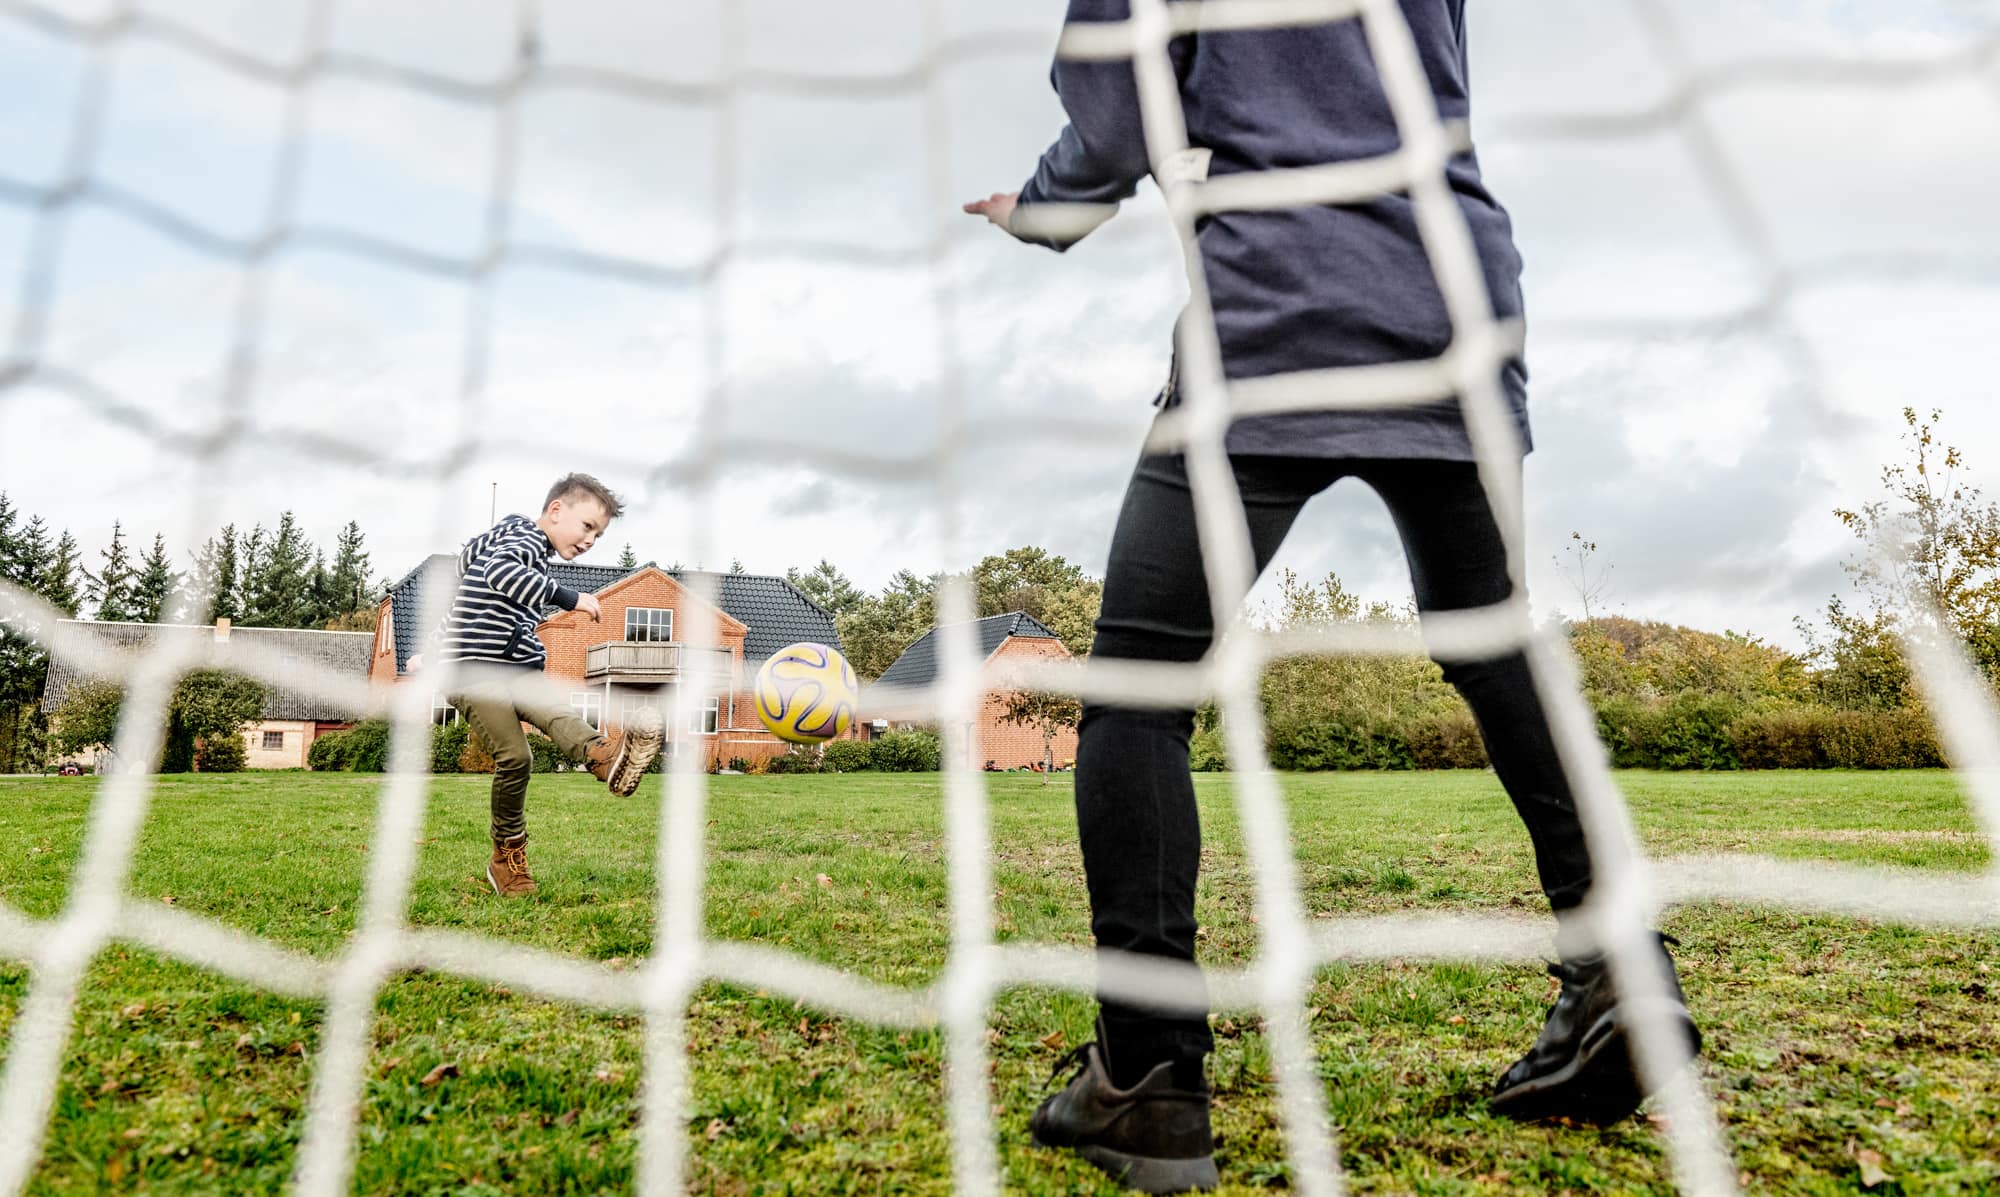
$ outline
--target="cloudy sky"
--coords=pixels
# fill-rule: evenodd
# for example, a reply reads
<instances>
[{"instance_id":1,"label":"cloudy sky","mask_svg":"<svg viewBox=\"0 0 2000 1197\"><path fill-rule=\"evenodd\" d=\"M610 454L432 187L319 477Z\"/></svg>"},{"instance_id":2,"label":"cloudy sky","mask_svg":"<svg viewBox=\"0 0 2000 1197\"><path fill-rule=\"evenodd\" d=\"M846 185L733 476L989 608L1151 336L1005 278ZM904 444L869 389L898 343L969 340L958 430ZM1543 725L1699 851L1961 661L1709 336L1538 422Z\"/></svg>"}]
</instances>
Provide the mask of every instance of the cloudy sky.
<instances>
[{"instance_id":1,"label":"cloudy sky","mask_svg":"<svg viewBox=\"0 0 2000 1197\"><path fill-rule=\"evenodd\" d=\"M317 31L302 0L144 0L135 26L106 40L81 37L113 7L97 0L0 5L0 344L37 372L0 392L0 490L97 551L115 519L184 553L224 522L268 524L288 508L321 540L358 518L382 572L394 574L484 526L497 483L499 510L531 510L554 475L587 468L631 496L631 511L597 552L777 571L829 557L863 586L1033 542L1101 571L1118 498L1148 420L1185 290L1171 233L1151 189L1068 256L1021 246L957 211L956 201L1017 187L1062 121L1046 79L1061 3L739 0L741 48L731 53L717 1L545 2L533 36L547 81L506 97L521 32L505 4L338 0ZM1613 0L1474 0L1475 135L1490 182L1512 211L1525 260L1536 450L1528 468L1530 557L1539 607L1576 610L1556 557L1576 530L1612 565L1608 605L1627 614L1794 641L1790 620L1839 590L1850 545L1830 509L1871 498L1907 405L1936 409L1987 489L2000 493L1993 381L2000 357L2000 62L1997 0L1674 0L1671 28ZM1280 562L1392 601L1409 592L1387 516L1368 491L1345 483L1307 510ZM315 40L357 68L292 85L290 67ZM33 202L80 164L87 198L46 215ZM247 250L272 223L294 233L253 272ZM1588 136L1549 134L1577 117L1635 117ZM475 269L496 236L514 251L484 274Z\"/></svg>"}]
</instances>

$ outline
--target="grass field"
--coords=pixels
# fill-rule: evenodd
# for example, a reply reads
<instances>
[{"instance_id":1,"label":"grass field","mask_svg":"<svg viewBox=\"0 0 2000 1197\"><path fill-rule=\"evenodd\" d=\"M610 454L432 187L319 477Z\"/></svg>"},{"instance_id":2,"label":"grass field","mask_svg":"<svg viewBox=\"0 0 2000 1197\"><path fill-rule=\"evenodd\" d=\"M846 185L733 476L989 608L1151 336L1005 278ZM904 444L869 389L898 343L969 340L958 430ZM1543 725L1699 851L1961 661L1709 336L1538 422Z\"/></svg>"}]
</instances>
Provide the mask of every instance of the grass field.
<instances>
[{"instance_id":1,"label":"grass field","mask_svg":"<svg viewBox=\"0 0 2000 1197\"><path fill-rule=\"evenodd\" d=\"M1703 1067L1748 1186L1768 1193L1979 1193L2000 1191L2000 936L1926 932L1729 907L1673 911L1689 999L1710 1039ZM641 1031L636 1018L591 1014L435 973L395 978L382 995L360 1132L355 1187L363 1193L582 1193L630 1188ZM1358 1191L1454 1194L1670 1192L1660 1129L1642 1117L1608 1130L1512 1126L1485 1113L1483 1091L1534 1035L1554 984L1537 968L1388 964L1327 969L1309 1001L1328 1103ZM132 948L112 948L92 966L35 1192L266 1192L282 1187L296 1149L322 1008L261 993ZM944 1192L950 1184L937 1037L830 1019L788 1002L711 984L694 1001L695 1099L688 1123L694 1191L722 1193ZM775 944L887 983L917 986L935 978L948 936L937 775L712 778L708 926L711 936ZM163 780L137 856L131 890L295 948L331 956L351 932L380 779L354 775L249 774ZM654 781L634 800L615 800L578 775L537 776L529 803L539 900L502 904L484 885L485 778L437 778L409 918L594 959L631 962L648 952L654 907ZM1524 835L1490 773L1293 775L1286 784L1308 904L1316 914L1541 907ZM1621 775L1649 849L1660 854L1734 850L1952 871L1981 868L1987 856L1949 774ZM1000 934L1007 940L1086 943L1086 915L1068 784L1007 775L992 782ZM1071 995L1010 990L992 1013L998 1121L1010 1192L1115 1192L1089 1167L1029 1144L1025 1121L1060 1050L1090 1036L1090 1004ZM0 901L39 918L60 912L96 783L0 780ZM1213 1075L1226 1192L1286 1184L1267 1057L1254 1019L1218 1016ZM1208 842L1200 900L1206 960L1246 962L1255 944L1248 874L1225 776L1199 778ZM26 969L0 964L0 1033L26 993Z\"/></svg>"}]
</instances>

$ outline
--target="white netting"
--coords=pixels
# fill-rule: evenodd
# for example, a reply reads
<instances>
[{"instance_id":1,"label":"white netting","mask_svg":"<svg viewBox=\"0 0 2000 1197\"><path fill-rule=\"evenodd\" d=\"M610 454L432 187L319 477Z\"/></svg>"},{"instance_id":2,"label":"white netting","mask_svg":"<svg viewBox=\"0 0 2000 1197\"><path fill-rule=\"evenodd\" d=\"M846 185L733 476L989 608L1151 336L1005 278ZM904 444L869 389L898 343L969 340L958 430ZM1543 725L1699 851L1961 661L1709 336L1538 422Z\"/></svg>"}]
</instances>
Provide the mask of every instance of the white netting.
<instances>
[{"instance_id":1,"label":"white netting","mask_svg":"<svg viewBox=\"0 0 2000 1197\"><path fill-rule=\"evenodd\" d=\"M1520 348L1520 327L1494 319L1470 236L1442 173L1467 131L1442 123L1395 0L1133 0L1130 20L1066 29L1061 53L1135 60L1151 160L1169 162L1186 142L1167 45L1176 31L1360 20L1403 139L1384 159L1163 186L1186 255L1192 307L1179 343L1184 409L1159 424L1153 443L1186 450L1220 640L1206 660L1186 667L1091 661L1078 671L1012 669L1009 678L1128 704L1178 707L1213 698L1225 712L1237 799L1255 878L1261 945L1250 967L1209 973L1205 992L1216 1008L1255 1008L1266 1018L1295 1186L1316 1195L1345 1188L1301 1007L1316 968L1337 959L1537 959L1547 939L1542 925L1512 918L1436 916L1307 920L1288 838L1283 796L1264 759L1257 680L1266 661L1300 652L1493 656L1525 645L1580 805L1599 880L1586 920L1622 978L1656 994L1665 980L1646 934L1663 902L1725 899L1934 925L2000 926L2000 724L1982 686L1953 647L1913 643L1913 662L1992 848L1995 872L1964 878L1722 855L1655 865L1641 855L1563 646L1533 632L1524 603L1425 618L1419 638L1372 628L1272 635L1245 625L1240 606L1253 579L1247 534L1221 441L1229 412L1393 405L1459 395L1502 529L1520 528L1515 435L1496 388L1497 366ZM918 66L883 76L785 74L743 69L740 6L723 2L721 83L693 85L538 62L535 5L520 4L512 69L480 84L327 47L332 0L313 0L299 56L275 67L191 26L125 3L95 20L5 0L0 13L89 54L59 181L45 186L0 174L0 202L32 210L31 256L0 376L0 403L22 403L46 387L202 463L233 447L256 401L270 264L301 249L324 250L464 284L467 307L458 405L473 415L488 393L494 281L528 264L658 286L712 285L743 244L727 240L691 268L534 245L511 228L522 96L543 88L576 88L719 110L714 210L725 213L735 196L737 108L750 89L853 95L924 93L932 227L919 248L886 252L803 238L756 249L811 259L890 261L936 268L955 218L937 84L950 65L1046 47L1046 38L1007 34L946 35L940 0L925 2ZM173 680L215 651L206 640L164 638L138 658L109 654L27 593L0 584L0 617L82 671L126 685L115 772L100 788L65 910L42 923L0 906L0 952L32 968L0 1081L0 1194L21 1192L37 1165L85 968L109 942L123 939L256 987L329 1004L293 1184L309 1194L346 1191L377 991L392 971L422 965L597 1009L642 1011L647 1023L638 1187L649 1194L682 1188L689 1061L684 1007L703 980L731 981L871 1023L944 1028L955 1184L985 1194L1000 1186L982 1029L997 989L1024 983L1203 1006L1203 989L1185 967L995 941L986 792L961 739L990 677L979 666L964 587L940 594L941 671L936 684L899 700L948 728L945 789L952 941L940 982L919 992L886 987L788 953L702 937L706 781L696 754L680 754L662 791L661 895L653 957L637 974L506 943L406 925L405 914L425 806L430 687L378 691L234 645L230 668L392 719L392 776L382 786L356 937L336 959L315 959L180 911L129 899L126 886ZM1450 350L1430 362L1225 382L1191 225L1207 210L1341 201L1388 190L1408 191L1455 330ZM89 206L117 212L199 253L243 267L217 433L191 436L43 352L69 222ZM496 108L485 226L471 255L434 254L299 218L297 203L307 107L315 84L345 77ZM135 40L161 42L285 92L283 151L255 235L231 240L95 173L111 46ZM1664 2L1630 0L1678 85L1646 111L1541 119L1494 131L1515 138L1595 138L1663 128L1682 136L1766 283L1758 299L1731 317L1792 341L1785 304L1799 288L1858 266L1955 267L1922 259L1788 266L1717 139L1704 99L1753 81L1827 80L1866 85L1992 71L2000 34L1919 65L1780 59L1697 68ZM1644 1021L1640 1064L1662 1090L1677 1181L1689 1193L1733 1193L1736 1176L1693 1070L1667 1076L1665 1027ZM693 498L686 550L697 561L719 556L706 518L718 463L731 453L796 453L772 437L725 435L723 370L711 369L694 444L669 463L632 457L629 469ZM940 445L928 464L949 547L971 495L951 463L970 442L1010 430L969 410L958 379L953 319L938 319ZM908 473L903 459L815 451L813 465L886 482ZM296 433L289 447L330 461L379 464L347 443ZM475 446L466 432L437 458L439 496L458 479ZM723 322L708 302L701 345L710 365L724 360ZM194 527L211 525L219 495L201 486L188 498ZM716 644L714 620L682 629L689 644ZM1109 429L1079 419L1053 426L1059 435L1089 436ZM671 717L685 727L696 691L681 687ZM430 541L455 541L440 497ZM932 300L948 318L952 289L934 281ZM1521 579L1521 545L1510 542L1510 568Z\"/></svg>"}]
</instances>

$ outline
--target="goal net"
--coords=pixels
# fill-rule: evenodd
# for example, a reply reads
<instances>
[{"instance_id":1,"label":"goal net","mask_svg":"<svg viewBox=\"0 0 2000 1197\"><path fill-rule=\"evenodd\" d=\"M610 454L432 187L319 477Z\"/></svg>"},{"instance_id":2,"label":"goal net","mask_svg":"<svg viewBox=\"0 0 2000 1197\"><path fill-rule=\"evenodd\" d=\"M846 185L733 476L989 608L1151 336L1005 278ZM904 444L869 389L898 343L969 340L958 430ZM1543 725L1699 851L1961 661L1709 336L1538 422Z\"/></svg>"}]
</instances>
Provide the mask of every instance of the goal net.
<instances>
[{"instance_id":1,"label":"goal net","mask_svg":"<svg viewBox=\"0 0 2000 1197\"><path fill-rule=\"evenodd\" d=\"M1128 455L1130 424L1053 414L1025 430L985 409L963 365L976 309L950 251L974 227L960 216L947 107L968 70L1029 86L1054 31L975 20L945 0L879 7L887 64L746 61L754 5L718 3L647 17L650 45L705 48L668 67L566 58L565 10L525 1L442 65L339 36L345 2L289 5L287 52L246 48L221 5L0 0L19 62L61 59L71 103L43 143L1 138L0 209L25 248L0 368L0 412L60 401L190 464L179 503L188 527L214 526L230 462L267 449L345 466L407 493L433 544L462 540L465 522L451 500L484 452L533 458L537 447L506 418L528 400L508 374L589 379L588 360L503 359L495 333L513 318L509 280L609 282L671 314L673 336L588 350L673 357L700 385L603 403L678 405L676 444L621 444L614 414L594 439L597 467L675 505L690 560L723 561L721 468L744 457L836 474L851 486L921 496L950 561L970 560L963 531L979 499L978 450L1093 446ZM1206 973L1072 948L997 942L988 794L965 731L996 677L981 663L965 586L941 588L938 680L900 700L943 728L951 949L934 986L902 990L783 951L703 935L708 780L698 755L676 756L660 789L659 904L652 957L638 971L411 923L406 914L426 806L430 686L378 688L239 647L228 667L392 721L391 771L380 787L356 934L337 956L319 958L129 893L133 854L149 811L164 714L177 677L214 661L210 640L161 637L142 655L108 653L19 586L0 584L6 626L126 692L113 772L98 789L67 904L48 921L0 906L0 952L30 968L0 1078L0 1194L22 1192L38 1166L88 965L112 942L131 943L267 991L326 1003L293 1187L311 1195L347 1191L377 998L391 975L420 966L645 1020L638 1189L678 1193L686 1177L690 996L713 980L771 992L846 1018L942 1031L955 1187L978 1194L1001 1189L984 1029L995 993L1020 984L1259 1014L1267 1031L1293 1185L1312 1195L1344 1192L1344 1176L1307 1025L1306 996L1317 970L1335 961L1541 958L1547 927L1488 915L1309 918L1288 836L1285 794L1267 765L1257 679L1272 659L1304 653L1488 657L1525 649L1583 817L1599 881L1585 921L1625 989L1659 996L1667 983L1648 934L1667 903L1733 901L1928 925L1989 928L2000 922L2000 875L1909 877L1870 868L1719 855L1654 862L1642 854L1564 645L1533 625L1525 601L1429 617L1410 634L1371 626L1270 633L1242 618L1255 570L1222 435L1244 396L1224 376L1199 254L1186 252L1189 307L1176 343L1182 407L1155 427L1152 444L1186 454L1220 638L1207 658L1185 667L1090 661L1079 670L1015 670L1010 681L1136 706L1219 705L1254 888L1260 942L1250 964ZM1454 331L1448 351L1424 363L1259 380L1260 411L1382 407L1458 397L1502 529L1522 527L1515 433L1496 383L1523 330L1494 316L1472 240L1443 172L1466 132L1440 119L1403 13L1394 0L1132 0L1130 19L1062 29L1058 54L1133 62L1166 219L1185 246L1202 214L1260 206L1340 203L1390 191L1409 194ZM1961 81L1993 97L1995 34L1884 62L1785 50L1712 67L1691 54L1674 5L1633 0L1615 7L1648 44L1665 78L1656 98L1632 109L1552 112L1481 129L1480 145L1596 147L1647 136L1680 139L1725 237L1747 262L1741 304L1720 321L1793 346L1791 305L1819 279L1846 271L1956 269L1943 253L1798 262L1722 141L1720 105L1743 88L1811 83L1864 88ZM1353 21L1364 30L1401 138L1393 154L1271 177L1187 178L1169 168L1189 148L1167 46L1175 35ZM757 289L761 265L801 261L854 272L884 265L920 272L895 352L924 362L920 444L895 427L850 439L776 428L732 385L730 364L774 349L732 338L731 305L785 303ZM412 412L386 436L358 436L322 414L375 384L323 362L324 389L288 392L292 419L268 420L282 262L321 254L384 286L407 278L456 308L458 363L443 410ZM84 237L115 224L232 279L227 317L208 330L215 362L191 417L140 400L149 378L94 375L57 327ZM117 120L118 85L151 54L234 81L280 147L260 194L231 196L226 218L190 212L214 196L137 188L103 164L138 130ZM402 105L479 115L485 133L467 152L479 196L452 244L418 244L394 231L327 220L309 201L339 120L404 120ZM907 211L856 214L810 196L741 211L746 179L782 180L782 160L815 147L751 139L743 125L758 104L847 104L855 121L914 147ZM629 187L682 189L660 222L551 238L549 203L523 205L535 155L592 133L588 115L562 122L577 96L606 103L675 146L663 171L637 151ZM1911 657L1951 760L2000 862L2000 728L1984 685L1953 646L1912 640ZM1738 1177L1695 1069L1677 1069L1661 1002L1640 1002L1639 1065L1660 1092L1675 1181L1687 1193L1734 1193ZM1614 331L1676 333L1715 319L1609 315L1580 323ZM695 646L720 644L715 620L697 618L678 635ZM916 383L884 361L883 391L905 396ZM800 337L801 386L820 346ZM884 98L912 101L910 112L871 109ZM1806 349L1798 383L1818 386Z\"/></svg>"}]
</instances>

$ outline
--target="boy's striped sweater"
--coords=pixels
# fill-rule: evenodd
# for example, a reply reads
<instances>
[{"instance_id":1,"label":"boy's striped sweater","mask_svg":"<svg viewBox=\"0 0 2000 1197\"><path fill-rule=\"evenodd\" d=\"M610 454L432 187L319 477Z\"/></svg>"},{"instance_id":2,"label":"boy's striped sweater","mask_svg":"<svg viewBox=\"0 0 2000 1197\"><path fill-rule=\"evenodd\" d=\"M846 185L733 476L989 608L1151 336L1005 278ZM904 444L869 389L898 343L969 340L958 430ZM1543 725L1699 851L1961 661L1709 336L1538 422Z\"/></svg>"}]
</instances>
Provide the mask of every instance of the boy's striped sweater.
<instances>
[{"instance_id":1,"label":"boy's striped sweater","mask_svg":"<svg viewBox=\"0 0 2000 1197\"><path fill-rule=\"evenodd\" d=\"M547 605L573 610L580 598L577 592L557 583L548 567L555 546L535 522L522 515L511 515L466 543L458 558L459 581L453 603L438 632L440 658L542 667L547 652L535 632Z\"/></svg>"}]
</instances>

